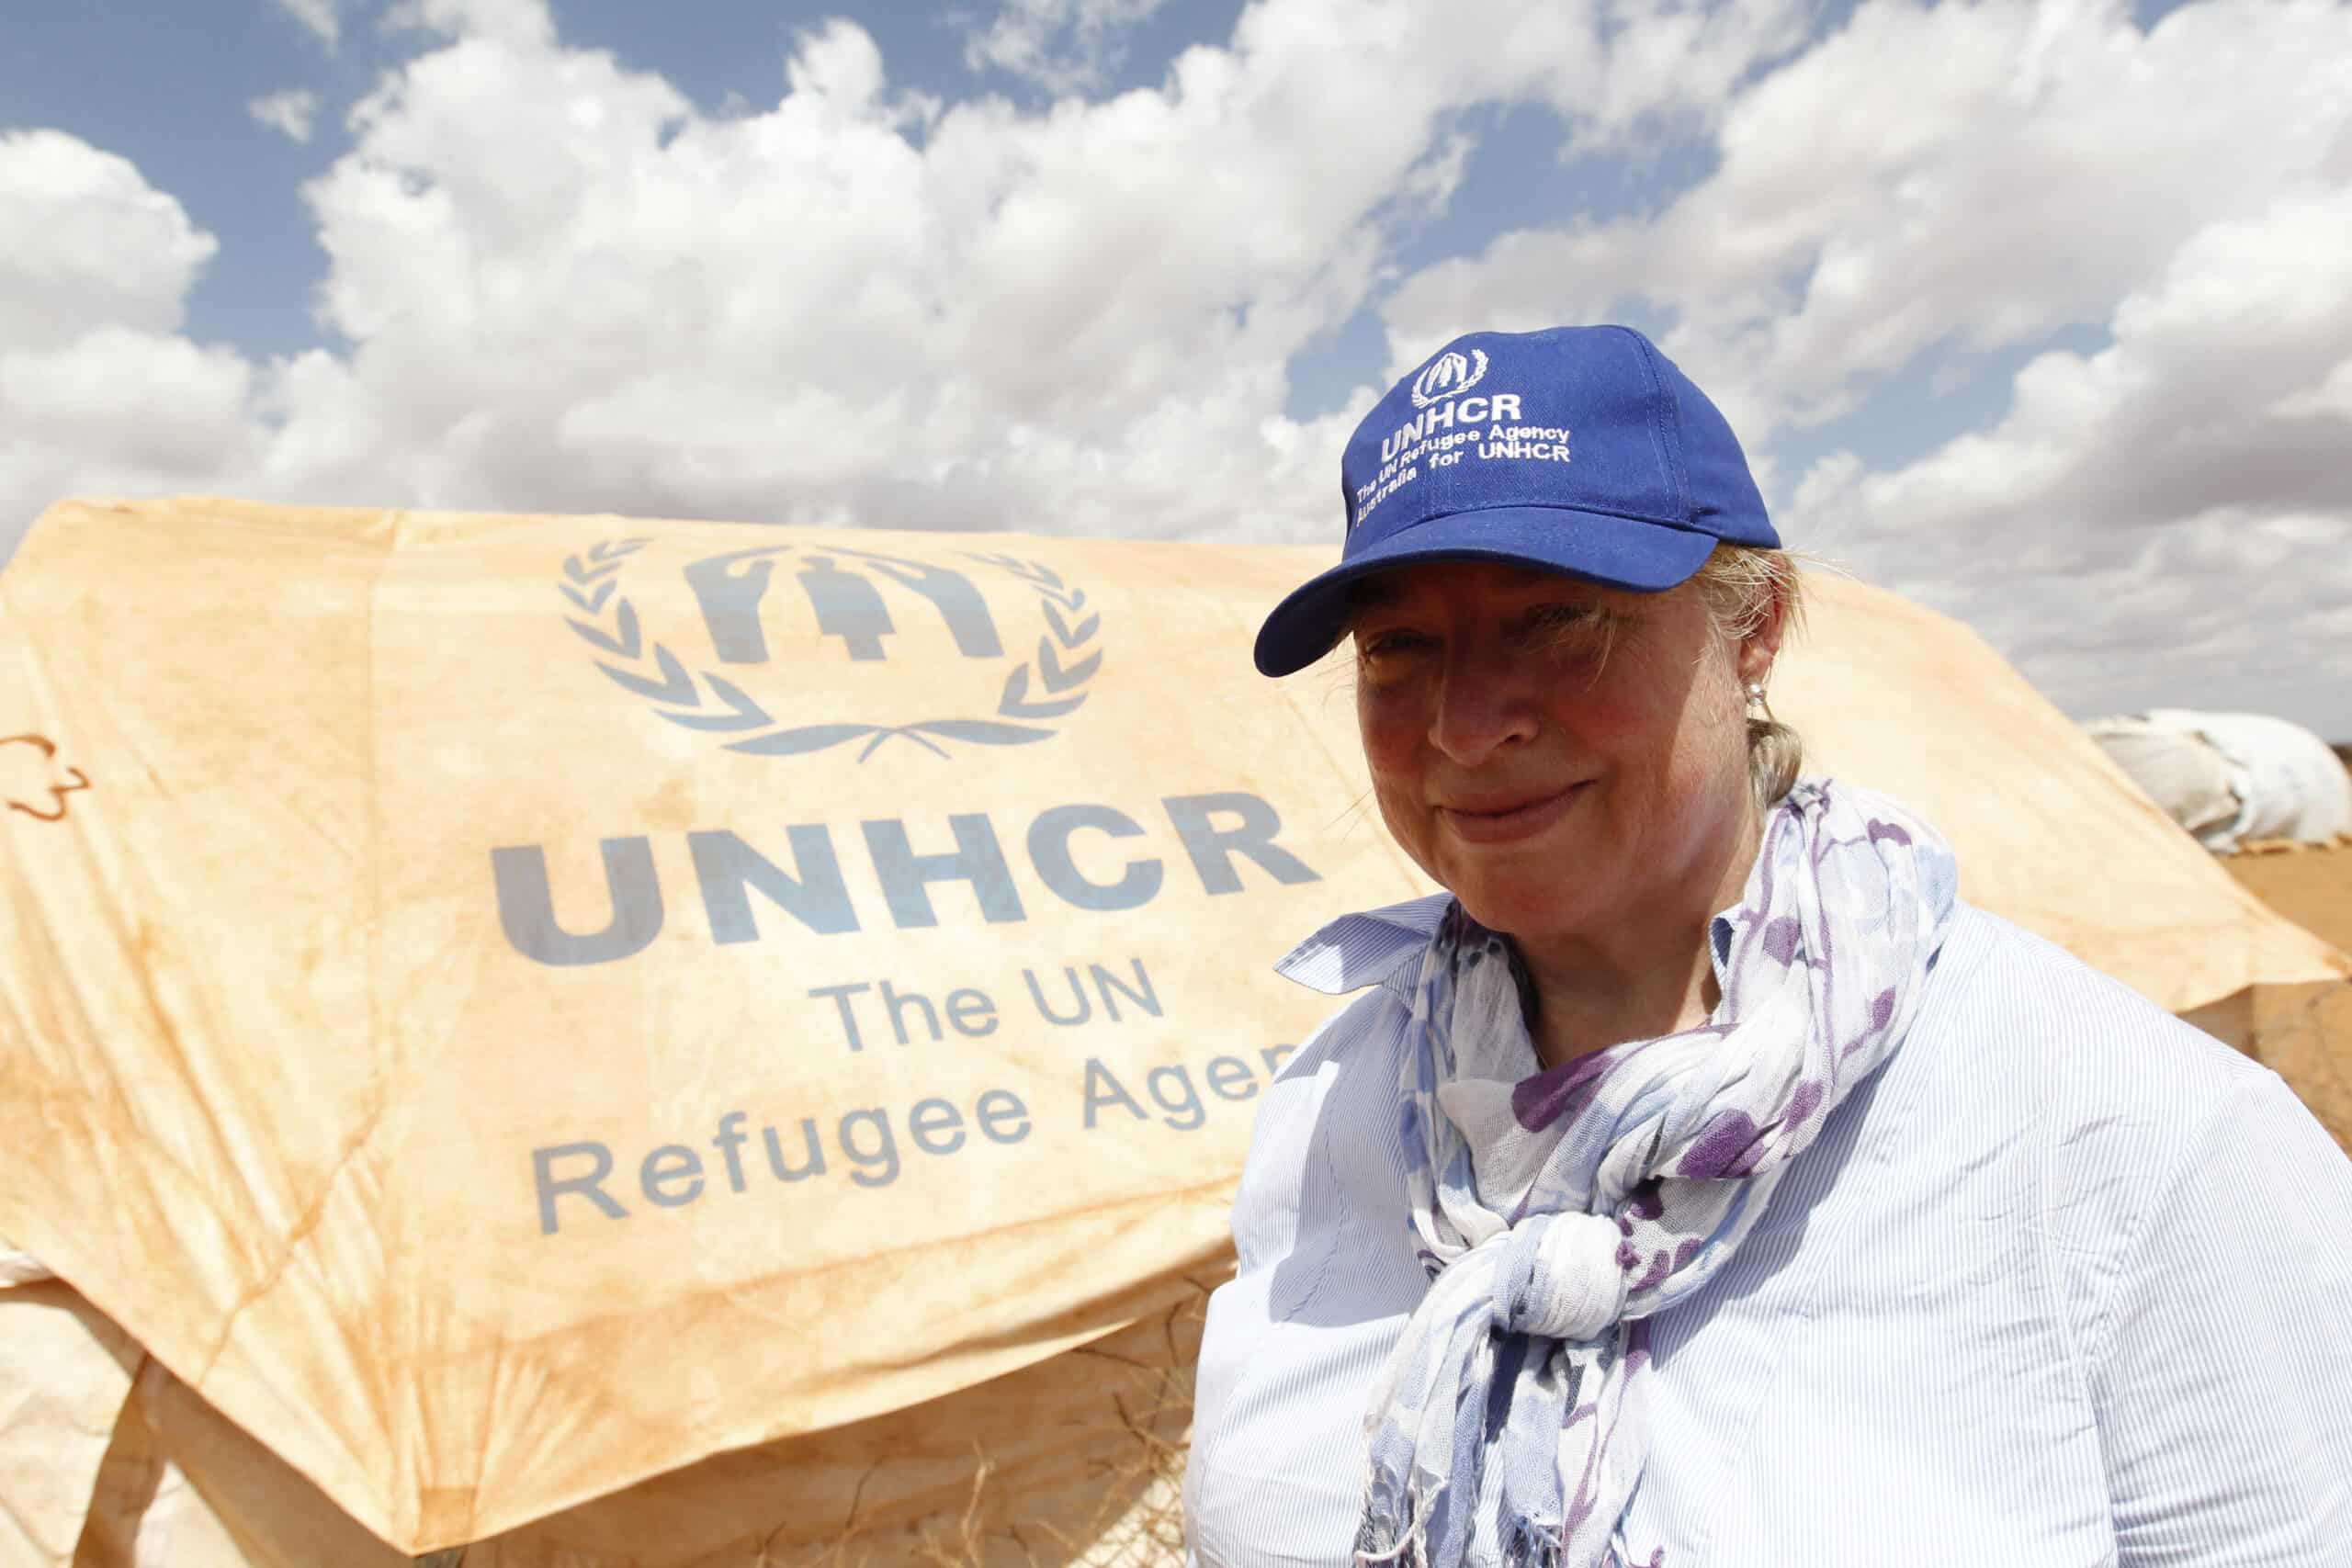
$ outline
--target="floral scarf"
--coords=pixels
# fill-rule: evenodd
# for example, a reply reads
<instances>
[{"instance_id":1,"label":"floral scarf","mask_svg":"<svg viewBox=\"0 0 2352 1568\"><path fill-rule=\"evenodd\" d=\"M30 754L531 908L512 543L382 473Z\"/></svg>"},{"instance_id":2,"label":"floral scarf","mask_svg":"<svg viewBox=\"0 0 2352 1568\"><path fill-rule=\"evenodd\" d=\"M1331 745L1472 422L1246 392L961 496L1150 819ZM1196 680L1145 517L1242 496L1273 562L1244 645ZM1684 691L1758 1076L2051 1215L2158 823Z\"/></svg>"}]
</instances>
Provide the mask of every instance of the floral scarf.
<instances>
[{"instance_id":1,"label":"floral scarf","mask_svg":"<svg viewBox=\"0 0 2352 1568\"><path fill-rule=\"evenodd\" d=\"M1647 1318L1701 1291L1730 1258L1832 1111L1897 1047L1908 1030L1954 908L1955 862L1939 836L1892 800L1829 780L1807 779L1771 811L1740 904L1710 922L1711 956L1723 998L1710 1022L1686 1032L1612 1047L1522 1078L1533 1057L1508 945L1453 906L1427 951L1413 1001L1400 1100L1412 1230L1431 1283L1390 1359L1367 1417L1371 1464L1355 1562L1419 1568L1597 1568L1623 1562L1618 1526L1646 1461Z\"/></svg>"}]
</instances>

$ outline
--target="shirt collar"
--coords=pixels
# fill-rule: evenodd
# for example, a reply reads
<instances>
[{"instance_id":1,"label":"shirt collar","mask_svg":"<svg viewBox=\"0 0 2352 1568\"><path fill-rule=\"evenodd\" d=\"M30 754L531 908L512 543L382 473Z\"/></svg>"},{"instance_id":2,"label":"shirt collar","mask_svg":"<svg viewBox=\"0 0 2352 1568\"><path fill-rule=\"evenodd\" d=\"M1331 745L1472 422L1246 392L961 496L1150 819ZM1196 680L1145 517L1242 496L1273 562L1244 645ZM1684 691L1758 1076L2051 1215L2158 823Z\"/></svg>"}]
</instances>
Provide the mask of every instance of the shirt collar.
<instances>
[{"instance_id":1,"label":"shirt collar","mask_svg":"<svg viewBox=\"0 0 2352 1568\"><path fill-rule=\"evenodd\" d=\"M1389 981L1408 962L1423 952L1453 899L1452 894L1442 892L1374 910L1347 914L1318 929L1274 964L1276 974L1326 994L1338 995Z\"/></svg>"}]
</instances>

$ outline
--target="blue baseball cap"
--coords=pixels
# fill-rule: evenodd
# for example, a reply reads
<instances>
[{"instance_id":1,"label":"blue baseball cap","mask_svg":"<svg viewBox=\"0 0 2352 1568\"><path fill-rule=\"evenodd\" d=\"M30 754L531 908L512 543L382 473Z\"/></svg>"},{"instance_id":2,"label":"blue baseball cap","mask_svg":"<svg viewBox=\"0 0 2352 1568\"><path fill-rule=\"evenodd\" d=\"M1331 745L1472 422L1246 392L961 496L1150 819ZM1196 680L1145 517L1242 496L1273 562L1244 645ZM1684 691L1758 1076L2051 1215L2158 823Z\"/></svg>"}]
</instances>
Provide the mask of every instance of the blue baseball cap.
<instances>
[{"instance_id":1,"label":"blue baseball cap","mask_svg":"<svg viewBox=\"0 0 2352 1568\"><path fill-rule=\"evenodd\" d=\"M1355 580L1399 567L1435 561L1493 561L1558 572L1613 589L1662 592L1695 574L1719 542L1781 547L1737 440L1715 405L1641 333L1620 325L1461 335L1390 389L1359 425L1344 450L1341 472L1347 526L1340 562L1288 594L1264 621L1254 645L1257 668L1270 677L1292 673L1328 653L1344 631Z\"/></svg>"}]
</instances>

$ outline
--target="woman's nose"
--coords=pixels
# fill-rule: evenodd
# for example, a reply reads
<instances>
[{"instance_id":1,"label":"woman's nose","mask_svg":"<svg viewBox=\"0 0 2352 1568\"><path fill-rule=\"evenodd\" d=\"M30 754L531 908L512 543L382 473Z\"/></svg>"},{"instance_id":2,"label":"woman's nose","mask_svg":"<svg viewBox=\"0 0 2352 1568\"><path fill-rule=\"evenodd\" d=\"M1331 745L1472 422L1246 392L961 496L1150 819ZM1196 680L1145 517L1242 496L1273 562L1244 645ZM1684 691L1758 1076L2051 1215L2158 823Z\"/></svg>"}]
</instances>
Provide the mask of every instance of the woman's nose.
<instances>
[{"instance_id":1,"label":"woman's nose","mask_svg":"<svg viewBox=\"0 0 2352 1568\"><path fill-rule=\"evenodd\" d=\"M1538 695L1527 674L1506 649L1493 648L1451 649L1430 728L1430 743L1454 762L1473 767L1513 744L1532 739L1539 725Z\"/></svg>"}]
</instances>

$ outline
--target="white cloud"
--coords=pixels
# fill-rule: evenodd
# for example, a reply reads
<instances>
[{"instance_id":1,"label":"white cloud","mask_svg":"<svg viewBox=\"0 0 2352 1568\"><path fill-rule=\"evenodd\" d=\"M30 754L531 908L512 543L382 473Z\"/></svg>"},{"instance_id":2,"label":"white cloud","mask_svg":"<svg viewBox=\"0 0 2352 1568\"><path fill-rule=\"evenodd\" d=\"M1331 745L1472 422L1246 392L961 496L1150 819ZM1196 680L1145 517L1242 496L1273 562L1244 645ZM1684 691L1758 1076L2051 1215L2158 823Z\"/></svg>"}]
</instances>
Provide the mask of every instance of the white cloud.
<instances>
[{"instance_id":1,"label":"white cloud","mask_svg":"<svg viewBox=\"0 0 2352 1568\"><path fill-rule=\"evenodd\" d=\"M331 52L339 43L339 22L336 0L277 0L281 8L318 38Z\"/></svg>"},{"instance_id":2,"label":"white cloud","mask_svg":"<svg viewBox=\"0 0 2352 1568\"><path fill-rule=\"evenodd\" d=\"M210 485L222 475L248 476L262 435L249 419L254 368L231 349L199 347L187 339L105 324L60 347L0 354L0 464L16 488L50 499L78 490L153 490Z\"/></svg>"},{"instance_id":3,"label":"white cloud","mask_svg":"<svg viewBox=\"0 0 2352 1568\"><path fill-rule=\"evenodd\" d=\"M967 67L976 71L992 68L1033 82L1056 94L1097 87L1125 59L1123 34L1162 7L1166 0L1005 0L984 28L975 23L967 31L965 57Z\"/></svg>"},{"instance_id":4,"label":"white cloud","mask_svg":"<svg viewBox=\"0 0 2352 1568\"><path fill-rule=\"evenodd\" d=\"M176 200L149 186L130 162L57 130L0 132L0 353L61 347L93 327L107 322L164 335L179 330L185 291L217 248L213 237L196 230Z\"/></svg>"},{"instance_id":5,"label":"white cloud","mask_svg":"<svg viewBox=\"0 0 2352 1568\"><path fill-rule=\"evenodd\" d=\"M1440 129L1464 105L1600 86L1612 74L1592 17L1577 9L1468 3L1442 17L1422 5L1278 0L1246 12L1230 48L1188 51L1162 88L1028 113L995 97L939 109L894 94L870 38L839 21L797 40L783 98L764 112L708 119L662 80L557 44L526 8L482 0L429 0L411 16L454 40L413 62L355 115L356 148L310 189L333 265L324 304L333 325L357 344L334 406L365 411L387 482L425 500L1166 534L1319 536L1327 531L1329 426L1304 433L1281 416L1290 355L1358 307L1376 276L1390 204L1441 202L1459 177L1463 152ZM1681 90L1671 62L1659 63L1653 99Z\"/></svg>"},{"instance_id":6,"label":"white cloud","mask_svg":"<svg viewBox=\"0 0 2352 1568\"><path fill-rule=\"evenodd\" d=\"M1720 166L1654 219L1514 231L1476 257L1449 261L1407 282L1385 308L1400 358L1411 358L1465 319L1534 323L1604 316L1634 299L1668 310L1678 323L1668 345L1751 434L1845 411L1871 382L1939 341L1974 349L2033 343L2066 322L2096 322L2205 223L2261 211L2283 189L2352 174L2352 9L2321 0L2187 6L2143 35L2120 0L2032 6L1997 1L1974 6L1865 4L1837 34L1734 95L1720 115Z\"/></svg>"},{"instance_id":7,"label":"white cloud","mask_svg":"<svg viewBox=\"0 0 2352 1568\"><path fill-rule=\"evenodd\" d=\"M384 15L382 25L387 31L421 30L449 38L474 36L521 48L547 47L555 37L552 16L545 0L395 0Z\"/></svg>"},{"instance_id":8,"label":"white cloud","mask_svg":"<svg viewBox=\"0 0 2352 1568\"><path fill-rule=\"evenodd\" d=\"M288 89L251 99L246 106L249 113L257 122L280 130L296 142L308 144L312 133L318 101L315 93L303 89Z\"/></svg>"},{"instance_id":9,"label":"white cloud","mask_svg":"<svg viewBox=\"0 0 2352 1568\"><path fill-rule=\"evenodd\" d=\"M252 367L229 349L201 348L179 334L185 294L216 247L212 237L194 228L176 200L150 187L129 162L56 130L0 134L0 551L47 502L72 491L172 489L248 474L260 434L248 418Z\"/></svg>"},{"instance_id":10,"label":"white cloud","mask_svg":"<svg viewBox=\"0 0 2352 1568\"><path fill-rule=\"evenodd\" d=\"M306 188L331 262L319 309L353 351L250 369L250 439L224 446L220 488L347 499L1243 537L1322 536L1340 417L1302 427L1283 416L1291 355L1356 310L1379 276L1391 221L1445 201L1464 166L1455 111L1479 103L1554 98L1673 106L1688 92L1683 54L1613 62L1592 10L1468 0L1442 12L1411 0L1269 0L1245 10L1227 46L1188 50L1160 88L1030 112L992 96L946 108L894 92L870 37L838 20L797 40L783 96L762 112L705 117L669 84L596 51L563 48L538 0L405 0L385 20L431 40L353 112L354 148ZM1033 13L1070 38L1109 39L1140 8L1083 5ZM47 498L21 468L0 475L12 497ZM1723 28L1700 28L1712 59L1737 56Z\"/></svg>"},{"instance_id":11,"label":"white cloud","mask_svg":"<svg viewBox=\"0 0 2352 1568\"><path fill-rule=\"evenodd\" d=\"M2154 705L2278 706L2282 692L2312 705L2309 720L2342 737L2352 726L2352 296L2341 287L2352 244L2352 186L2282 195L2259 215L2209 223L2177 249L2156 279L2116 308L2111 345L2095 355L2045 354L2018 374L2012 410L1992 429L1964 436L1895 473L1868 474L1849 457L1817 464L1797 491L1797 525L1906 592L1970 619L2060 702L2082 712Z\"/></svg>"}]
</instances>

